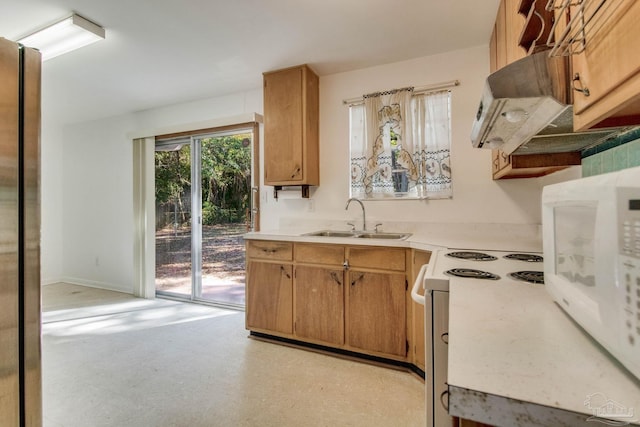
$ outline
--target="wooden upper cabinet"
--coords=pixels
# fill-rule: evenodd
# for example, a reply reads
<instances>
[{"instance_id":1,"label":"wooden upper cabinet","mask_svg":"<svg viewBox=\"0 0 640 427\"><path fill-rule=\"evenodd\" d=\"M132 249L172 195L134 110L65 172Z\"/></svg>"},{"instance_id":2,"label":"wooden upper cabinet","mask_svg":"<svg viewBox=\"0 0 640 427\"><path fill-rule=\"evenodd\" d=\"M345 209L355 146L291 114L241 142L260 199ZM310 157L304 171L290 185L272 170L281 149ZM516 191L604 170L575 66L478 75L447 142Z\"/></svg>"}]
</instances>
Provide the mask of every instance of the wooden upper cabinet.
<instances>
[{"instance_id":1,"label":"wooden upper cabinet","mask_svg":"<svg viewBox=\"0 0 640 427\"><path fill-rule=\"evenodd\" d=\"M572 165L581 165L581 155L580 151L549 154L538 154L508 155L500 149L492 150L492 176L494 180L516 178L528 178L544 176L566 168Z\"/></svg>"},{"instance_id":2,"label":"wooden upper cabinet","mask_svg":"<svg viewBox=\"0 0 640 427\"><path fill-rule=\"evenodd\" d=\"M490 71L493 72L513 62L526 56L526 51L519 44L520 36L523 30L526 18L518 13L520 0L502 0L499 5L494 27L490 42Z\"/></svg>"},{"instance_id":3,"label":"wooden upper cabinet","mask_svg":"<svg viewBox=\"0 0 640 427\"><path fill-rule=\"evenodd\" d=\"M520 2L520 0L504 0L505 16L506 58L507 64L514 62L526 56L527 52L520 44L520 40L525 23L525 16L518 13Z\"/></svg>"},{"instance_id":4,"label":"wooden upper cabinet","mask_svg":"<svg viewBox=\"0 0 640 427\"><path fill-rule=\"evenodd\" d=\"M264 73L264 154L265 184L277 186L284 185L319 185L319 78L306 64L281 70Z\"/></svg>"},{"instance_id":5,"label":"wooden upper cabinet","mask_svg":"<svg viewBox=\"0 0 640 427\"><path fill-rule=\"evenodd\" d=\"M612 7L604 7L599 10L592 21L597 27L592 29L589 24L586 29L586 40L583 52L572 55L573 75L580 78L574 82L574 87L581 90L574 91L574 129L578 131L599 127L640 124L640 56L637 52L637 46L640 39L640 2L633 0L619 0L612 3Z\"/></svg>"}]
</instances>

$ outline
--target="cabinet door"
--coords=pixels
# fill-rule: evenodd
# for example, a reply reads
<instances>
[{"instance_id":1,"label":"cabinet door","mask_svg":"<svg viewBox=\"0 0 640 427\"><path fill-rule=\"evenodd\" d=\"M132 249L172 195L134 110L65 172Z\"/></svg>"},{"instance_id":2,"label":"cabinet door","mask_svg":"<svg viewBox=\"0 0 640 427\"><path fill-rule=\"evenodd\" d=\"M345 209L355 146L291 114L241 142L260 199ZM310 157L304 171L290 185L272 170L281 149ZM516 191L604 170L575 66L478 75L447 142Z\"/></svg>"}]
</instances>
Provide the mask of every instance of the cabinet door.
<instances>
[{"instance_id":1,"label":"cabinet door","mask_svg":"<svg viewBox=\"0 0 640 427\"><path fill-rule=\"evenodd\" d=\"M333 269L320 267L302 266L297 266L295 273L295 335L299 337L341 345L344 343L344 273L342 269Z\"/></svg>"},{"instance_id":2,"label":"cabinet door","mask_svg":"<svg viewBox=\"0 0 640 427\"><path fill-rule=\"evenodd\" d=\"M640 57L637 53L637 43L640 38L640 2L633 0L620 0L617 7L602 8L597 14L603 14L601 18L592 21L604 22L601 28L594 30L587 26L587 37L583 53L572 56L573 73L579 75L579 81L573 82L576 89L588 89L588 95L584 92L574 91L574 130L586 130L611 116L637 116L640 112Z\"/></svg>"},{"instance_id":3,"label":"cabinet door","mask_svg":"<svg viewBox=\"0 0 640 427\"><path fill-rule=\"evenodd\" d=\"M292 294L293 278L291 264L271 263L255 261L248 261L246 289L246 324L248 329L254 328L269 331L292 334L293 330L293 301Z\"/></svg>"},{"instance_id":4,"label":"cabinet door","mask_svg":"<svg viewBox=\"0 0 640 427\"><path fill-rule=\"evenodd\" d=\"M303 177L302 173L303 161L303 108L302 104L303 78L303 68L292 68L264 75L264 124L265 184L274 184L301 181Z\"/></svg>"},{"instance_id":5,"label":"cabinet door","mask_svg":"<svg viewBox=\"0 0 640 427\"><path fill-rule=\"evenodd\" d=\"M414 364L424 371L426 366L425 357L425 306L412 300L413 316L413 360ZM416 250L413 255L412 276L412 281L415 281L421 267L429 262L431 253L426 251L418 251ZM424 295L424 290L422 287L418 290L419 295Z\"/></svg>"},{"instance_id":6,"label":"cabinet door","mask_svg":"<svg viewBox=\"0 0 640 427\"><path fill-rule=\"evenodd\" d=\"M504 0L505 18L505 32L506 54L506 60L507 64L514 62L526 56L526 52L519 44L520 36L524 27L525 21L525 17L518 13L519 6L521 0Z\"/></svg>"},{"instance_id":7,"label":"cabinet door","mask_svg":"<svg viewBox=\"0 0 640 427\"><path fill-rule=\"evenodd\" d=\"M370 351L398 356L406 357L407 353L406 324L406 283L405 274L397 273L376 273L353 270L349 272L348 295L348 334L347 339L350 346Z\"/></svg>"}]
</instances>

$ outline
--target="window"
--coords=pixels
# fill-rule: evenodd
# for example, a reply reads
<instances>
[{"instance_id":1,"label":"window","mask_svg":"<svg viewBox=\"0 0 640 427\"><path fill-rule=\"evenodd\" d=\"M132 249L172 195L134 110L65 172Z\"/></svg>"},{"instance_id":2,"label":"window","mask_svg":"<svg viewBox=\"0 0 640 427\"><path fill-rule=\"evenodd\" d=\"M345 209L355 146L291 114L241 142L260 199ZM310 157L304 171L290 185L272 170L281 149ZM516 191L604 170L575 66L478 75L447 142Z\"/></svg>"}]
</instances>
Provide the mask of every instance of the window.
<instances>
[{"instance_id":1,"label":"window","mask_svg":"<svg viewBox=\"0 0 640 427\"><path fill-rule=\"evenodd\" d=\"M364 95L364 103L350 105L350 121L351 197L366 199L400 199L451 198L451 183L450 147L451 143L451 92L447 90L427 93L415 94L412 87L385 92Z\"/></svg>"}]
</instances>

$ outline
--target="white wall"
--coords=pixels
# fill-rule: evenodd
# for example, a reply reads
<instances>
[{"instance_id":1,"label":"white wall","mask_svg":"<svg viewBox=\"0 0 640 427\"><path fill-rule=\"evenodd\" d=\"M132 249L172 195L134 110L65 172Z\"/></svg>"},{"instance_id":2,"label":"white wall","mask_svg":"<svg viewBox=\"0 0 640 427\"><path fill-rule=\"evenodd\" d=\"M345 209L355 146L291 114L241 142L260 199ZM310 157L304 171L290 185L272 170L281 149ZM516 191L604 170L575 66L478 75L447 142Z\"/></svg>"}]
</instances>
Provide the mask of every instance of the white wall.
<instances>
[{"instance_id":1,"label":"white wall","mask_svg":"<svg viewBox=\"0 0 640 427\"><path fill-rule=\"evenodd\" d=\"M43 114L41 141L41 282L46 284L60 281L63 274L63 257L62 204L64 187L62 183L63 175L63 156L62 129L54 123L46 121L47 117Z\"/></svg>"},{"instance_id":2,"label":"white wall","mask_svg":"<svg viewBox=\"0 0 640 427\"><path fill-rule=\"evenodd\" d=\"M473 149L469 139L470 129L488 69L488 47L468 49L350 72L320 77L320 155L321 185L312 190L312 201L300 199L299 193L285 192L277 202L272 197L272 187L262 187L262 230L277 228L282 218L348 220L360 217L357 209L344 210L349 184L348 112L341 100L375 91L411 85L420 86L456 79L462 84L453 89L452 108L452 170L454 197L450 200L416 201L384 201L366 202L368 217L373 221L422 221L427 222L536 224L540 222L539 203L541 180L492 181L490 173L490 151ZM140 131L256 112L262 114L262 88L251 91L161 108L93 122L67 126L60 133L50 126L43 130L43 147L48 137L58 142L43 151L43 177L55 177L43 185L43 277L54 277L73 282L129 292L133 290L133 171L131 133ZM56 176L61 162L64 171Z\"/></svg>"},{"instance_id":3,"label":"white wall","mask_svg":"<svg viewBox=\"0 0 640 427\"><path fill-rule=\"evenodd\" d=\"M342 104L342 100L381 90L410 86L423 86L458 79L462 84L452 89L452 161L453 199L422 201L366 201L367 217L372 222L398 221L540 224L539 199L542 189L537 179L496 181L491 180L491 151L472 148L470 138L472 121L477 109L484 82L489 70L487 46L473 48L355 71L320 77L320 185L312 194L312 202L285 198L274 201L269 193L263 208L263 229L276 228L281 217L349 219L360 218L359 209L351 208L345 213L344 207L349 195L348 109Z\"/></svg>"},{"instance_id":4,"label":"white wall","mask_svg":"<svg viewBox=\"0 0 640 427\"><path fill-rule=\"evenodd\" d=\"M43 175L42 238L42 270L43 284L62 281L127 292L133 292L133 148L129 134L145 129L158 129L182 124L262 111L262 89L252 91L211 99L203 100L90 122L71 125L58 129L49 123L43 123L42 137L43 141L42 171Z\"/></svg>"}]
</instances>

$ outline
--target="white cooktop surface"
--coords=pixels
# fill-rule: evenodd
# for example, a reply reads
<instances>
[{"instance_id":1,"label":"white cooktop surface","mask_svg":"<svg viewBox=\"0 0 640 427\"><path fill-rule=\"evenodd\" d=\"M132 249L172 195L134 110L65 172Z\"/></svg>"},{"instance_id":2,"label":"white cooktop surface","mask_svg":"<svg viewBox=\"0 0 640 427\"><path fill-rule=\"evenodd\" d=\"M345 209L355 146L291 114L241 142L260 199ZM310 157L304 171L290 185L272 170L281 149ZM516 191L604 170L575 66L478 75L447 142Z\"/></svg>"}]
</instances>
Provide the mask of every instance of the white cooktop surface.
<instances>
[{"instance_id":1,"label":"white cooktop surface","mask_svg":"<svg viewBox=\"0 0 640 427\"><path fill-rule=\"evenodd\" d=\"M425 275L424 286L426 290L436 290L447 291L449 288L449 281L452 280L462 283L481 280L496 281L503 283L518 281L509 276L510 273L522 271L543 271L543 262L534 262L511 259L505 257L512 254L528 254L542 257L540 253L528 252L480 251L474 251L449 249L437 251L433 254ZM470 269L483 271L497 275L500 279L494 280L451 276L445 272L452 269ZM488 255L496 259L478 261L474 260L454 258L448 255L455 252L476 253Z\"/></svg>"}]
</instances>

